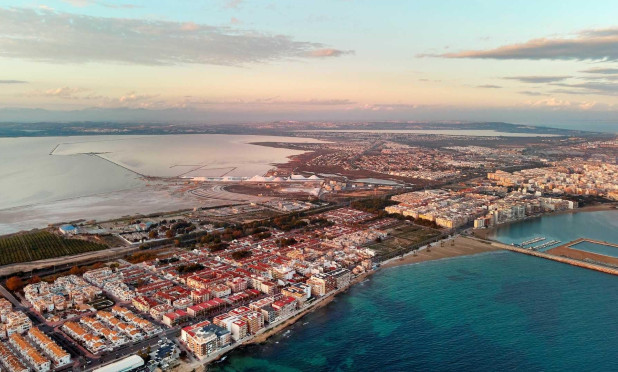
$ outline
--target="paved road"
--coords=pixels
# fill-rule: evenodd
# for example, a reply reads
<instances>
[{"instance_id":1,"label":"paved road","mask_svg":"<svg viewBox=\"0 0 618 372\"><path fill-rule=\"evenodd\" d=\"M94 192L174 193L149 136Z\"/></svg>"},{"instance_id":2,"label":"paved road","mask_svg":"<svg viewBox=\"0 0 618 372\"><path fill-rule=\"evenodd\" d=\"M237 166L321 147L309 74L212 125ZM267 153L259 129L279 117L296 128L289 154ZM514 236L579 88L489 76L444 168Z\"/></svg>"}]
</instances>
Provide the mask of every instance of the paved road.
<instances>
[{"instance_id":1,"label":"paved road","mask_svg":"<svg viewBox=\"0 0 618 372\"><path fill-rule=\"evenodd\" d=\"M17 308L22 309L24 308L23 304L14 297L4 286L0 285L0 294L13 304L13 306Z\"/></svg>"},{"instance_id":2,"label":"paved road","mask_svg":"<svg viewBox=\"0 0 618 372\"><path fill-rule=\"evenodd\" d=\"M139 249L138 245L128 247L124 246L119 247L115 247L97 251L83 253L75 255L65 256L46 259L28 262L17 263L3 266L0 270L0 276L7 277L15 273L22 272L27 273L33 271L40 275L52 272L49 269L55 266L57 271L61 268L70 267L77 264L81 264L86 261L90 261L95 260L99 261L118 256L120 257L125 254L133 251ZM48 269L46 272L38 271L42 269Z\"/></svg>"},{"instance_id":3,"label":"paved road","mask_svg":"<svg viewBox=\"0 0 618 372\"><path fill-rule=\"evenodd\" d=\"M124 358L128 356L137 354L142 350L155 345L162 339L165 338L174 339L179 332L179 329L173 328L165 331L153 337L134 344L127 344L117 350L103 354L99 359L87 359L86 364L86 370L92 370ZM80 369L84 369L83 365Z\"/></svg>"}]
</instances>

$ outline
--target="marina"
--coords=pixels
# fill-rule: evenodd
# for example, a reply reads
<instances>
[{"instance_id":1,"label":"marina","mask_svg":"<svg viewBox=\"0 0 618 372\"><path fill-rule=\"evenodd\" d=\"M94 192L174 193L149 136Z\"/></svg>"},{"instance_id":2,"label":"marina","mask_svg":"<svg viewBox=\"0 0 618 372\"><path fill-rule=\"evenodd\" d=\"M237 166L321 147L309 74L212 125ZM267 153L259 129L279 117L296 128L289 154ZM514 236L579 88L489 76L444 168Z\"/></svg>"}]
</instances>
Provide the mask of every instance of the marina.
<instances>
[{"instance_id":1,"label":"marina","mask_svg":"<svg viewBox=\"0 0 618 372\"><path fill-rule=\"evenodd\" d=\"M551 240L551 241L529 248L530 249L535 250L539 250L553 246L558 244L562 242L558 240Z\"/></svg>"},{"instance_id":2,"label":"marina","mask_svg":"<svg viewBox=\"0 0 618 372\"><path fill-rule=\"evenodd\" d=\"M528 240L525 241L520 244L522 246L524 246L536 243L537 242L542 241L546 239L545 237L538 237Z\"/></svg>"},{"instance_id":3,"label":"marina","mask_svg":"<svg viewBox=\"0 0 618 372\"><path fill-rule=\"evenodd\" d=\"M618 275L618 265L609 265L602 263L598 263L591 260L576 258L571 258L563 254L557 254L554 252L547 253L533 249L528 249L512 245L508 245L498 242L491 242L490 244L496 247L511 251L525 254L575 266L597 271L608 274L614 275Z\"/></svg>"},{"instance_id":4,"label":"marina","mask_svg":"<svg viewBox=\"0 0 618 372\"><path fill-rule=\"evenodd\" d=\"M518 244L513 243L512 245L518 247L524 248L535 251L547 248L561 243L560 240L553 239L544 243L534 246L531 245L533 244L544 241L548 238L545 237L537 237L530 239Z\"/></svg>"}]
</instances>

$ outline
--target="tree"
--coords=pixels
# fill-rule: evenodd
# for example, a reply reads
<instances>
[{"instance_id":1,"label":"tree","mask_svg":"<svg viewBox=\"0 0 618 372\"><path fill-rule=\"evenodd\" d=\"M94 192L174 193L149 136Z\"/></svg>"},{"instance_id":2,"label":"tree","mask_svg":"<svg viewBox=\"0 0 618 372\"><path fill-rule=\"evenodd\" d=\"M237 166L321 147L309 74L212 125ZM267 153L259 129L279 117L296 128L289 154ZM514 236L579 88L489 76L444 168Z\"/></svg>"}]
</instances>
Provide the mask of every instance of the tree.
<instances>
[{"instance_id":1,"label":"tree","mask_svg":"<svg viewBox=\"0 0 618 372\"><path fill-rule=\"evenodd\" d=\"M14 276L9 278L6 282L6 288L14 292L20 290L23 288L24 284L21 278L17 277L18 276Z\"/></svg>"},{"instance_id":2,"label":"tree","mask_svg":"<svg viewBox=\"0 0 618 372\"><path fill-rule=\"evenodd\" d=\"M153 239L157 238L158 234L156 230L150 230L148 234L149 239Z\"/></svg>"},{"instance_id":3,"label":"tree","mask_svg":"<svg viewBox=\"0 0 618 372\"><path fill-rule=\"evenodd\" d=\"M248 250L241 250L232 253L232 258L235 260L244 259L242 258L250 257L252 254L252 252Z\"/></svg>"},{"instance_id":4,"label":"tree","mask_svg":"<svg viewBox=\"0 0 618 372\"><path fill-rule=\"evenodd\" d=\"M222 242L218 242L220 243L215 243L209 246L208 248L210 252L214 252L226 249L227 247L228 249L229 244Z\"/></svg>"},{"instance_id":5,"label":"tree","mask_svg":"<svg viewBox=\"0 0 618 372\"><path fill-rule=\"evenodd\" d=\"M28 280L28 284L34 284L42 281L41 276L35 275Z\"/></svg>"},{"instance_id":6,"label":"tree","mask_svg":"<svg viewBox=\"0 0 618 372\"><path fill-rule=\"evenodd\" d=\"M82 271L78 266L74 266L69 270L69 274L74 275L79 275L83 272Z\"/></svg>"}]
</instances>

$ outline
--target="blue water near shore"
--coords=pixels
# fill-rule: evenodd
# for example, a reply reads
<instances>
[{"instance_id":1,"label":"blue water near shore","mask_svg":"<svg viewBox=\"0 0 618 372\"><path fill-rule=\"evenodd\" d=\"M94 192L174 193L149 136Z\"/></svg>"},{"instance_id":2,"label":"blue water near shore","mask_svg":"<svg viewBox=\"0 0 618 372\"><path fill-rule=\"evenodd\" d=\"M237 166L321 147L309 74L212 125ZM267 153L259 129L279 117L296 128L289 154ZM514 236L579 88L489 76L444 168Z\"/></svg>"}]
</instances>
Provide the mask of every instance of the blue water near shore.
<instances>
[{"instance_id":1,"label":"blue water near shore","mask_svg":"<svg viewBox=\"0 0 618 372\"><path fill-rule=\"evenodd\" d=\"M516 223L499 227L494 232L489 235L489 237L507 244L516 243L521 243L535 237L544 237L547 239L532 245L538 245L551 240L558 240L565 243L581 238L586 238L614 243L618 243L618 210L610 210L608 211L581 212L552 215L531 219Z\"/></svg>"},{"instance_id":2,"label":"blue water near shore","mask_svg":"<svg viewBox=\"0 0 618 372\"><path fill-rule=\"evenodd\" d=\"M500 251L385 269L377 273L364 283L358 284L326 306L306 316L285 332L270 338L266 344L246 347L232 352L225 361L211 366L208 370L225 371L500 371L508 370L539 371L618 371L618 280L615 276L516 253ZM575 215L554 216L549 218L576 218L579 233L587 233L600 221L611 226L616 212L591 212Z\"/></svg>"}]
</instances>

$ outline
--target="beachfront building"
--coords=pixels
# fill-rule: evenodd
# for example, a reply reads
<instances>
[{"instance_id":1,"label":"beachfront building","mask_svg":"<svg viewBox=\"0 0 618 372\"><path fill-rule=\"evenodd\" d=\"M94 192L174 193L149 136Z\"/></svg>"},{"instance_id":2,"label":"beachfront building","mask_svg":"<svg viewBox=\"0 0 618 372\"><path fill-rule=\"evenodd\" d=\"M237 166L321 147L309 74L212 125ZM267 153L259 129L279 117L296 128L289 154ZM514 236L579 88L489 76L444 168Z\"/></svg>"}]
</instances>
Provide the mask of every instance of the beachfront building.
<instances>
[{"instance_id":1,"label":"beachfront building","mask_svg":"<svg viewBox=\"0 0 618 372\"><path fill-rule=\"evenodd\" d=\"M319 273L313 275L306 283L311 286L312 295L317 296L323 296L332 291L336 289L336 282L335 278L330 275L323 273Z\"/></svg>"},{"instance_id":2,"label":"beachfront building","mask_svg":"<svg viewBox=\"0 0 618 372\"><path fill-rule=\"evenodd\" d=\"M194 353L195 356L201 359L206 357L231 343L231 333L225 328L214 325L207 321L204 321L197 324L183 328L181 332L181 339L190 351Z\"/></svg>"},{"instance_id":3,"label":"beachfront building","mask_svg":"<svg viewBox=\"0 0 618 372\"><path fill-rule=\"evenodd\" d=\"M281 294L285 296L291 297L297 300L301 306L311 297L311 286L307 284L303 283L296 283L282 289Z\"/></svg>"},{"instance_id":4,"label":"beachfront building","mask_svg":"<svg viewBox=\"0 0 618 372\"><path fill-rule=\"evenodd\" d=\"M298 302L295 298L291 297L283 296L282 298L272 303L272 307L277 311L277 317L282 318L286 317L292 314L296 310Z\"/></svg>"},{"instance_id":5,"label":"beachfront building","mask_svg":"<svg viewBox=\"0 0 618 372\"><path fill-rule=\"evenodd\" d=\"M335 282L336 288L339 289L344 288L350 285L351 280L352 276L350 270L344 268L340 268L327 273L333 278Z\"/></svg>"}]
</instances>

